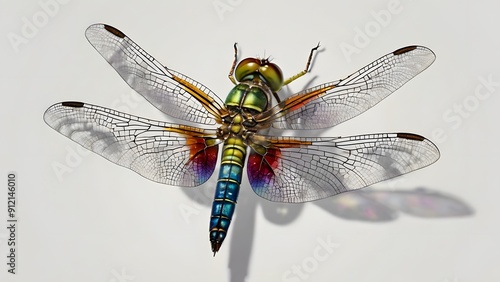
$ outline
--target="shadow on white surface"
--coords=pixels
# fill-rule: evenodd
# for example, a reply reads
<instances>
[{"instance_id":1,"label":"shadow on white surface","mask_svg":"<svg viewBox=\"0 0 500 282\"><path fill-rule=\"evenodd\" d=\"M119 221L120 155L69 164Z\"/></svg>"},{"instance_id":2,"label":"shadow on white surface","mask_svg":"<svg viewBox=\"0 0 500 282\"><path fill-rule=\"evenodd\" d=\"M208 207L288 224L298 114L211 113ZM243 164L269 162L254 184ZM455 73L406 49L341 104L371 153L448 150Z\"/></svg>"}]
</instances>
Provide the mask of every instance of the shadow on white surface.
<instances>
[{"instance_id":1,"label":"shadow on white surface","mask_svg":"<svg viewBox=\"0 0 500 282\"><path fill-rule=\"evenodd\" d=\"M401 212L412 216L424 218L437 218L464 217L473 215L474 211L468 204L454 196L441 193L427 188L419 187L412 190L401 191L375 190L362 190L345 193L312 203L334 216L347 220L377 223L387 222L396 220ZM233 221L229 232L232 239L228 244L230 255L229 259L230 281L234 282L245 281L248 276L254 242L257 205L261 206L265 218L270 222L276 225L288 225L297 219L305 205L301 204L288 204L272 202L254 197L241 197L238 202L237 209L237 219ZM200 191L195 189L181 189L185 194L200 204L208 206L212 203L198 200Z\"/></svg>"}]
</instances>

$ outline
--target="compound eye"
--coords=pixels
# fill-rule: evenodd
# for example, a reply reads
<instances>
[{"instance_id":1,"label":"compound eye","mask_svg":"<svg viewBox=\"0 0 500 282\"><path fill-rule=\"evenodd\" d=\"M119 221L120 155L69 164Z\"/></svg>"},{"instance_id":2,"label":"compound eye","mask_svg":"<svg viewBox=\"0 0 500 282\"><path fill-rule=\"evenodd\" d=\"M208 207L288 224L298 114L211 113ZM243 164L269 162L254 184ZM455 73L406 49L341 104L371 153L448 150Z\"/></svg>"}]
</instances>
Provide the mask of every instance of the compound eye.
<instances>
[{"instance_id":1,"label":"compound eye","mask_svg":"<svg viewBox=\"0 0 500 282\"><path fill-rule=\"evenodd\" d=\"M261 62L259 59L253 58L247 58L243 60L237 65L235 72L235 77L237 81L240 81L245 77L250 74L257 72L261 66Z\"/></svg>"},{"instance_id":2,"label":"compound eye","mask_svg":"<svg viewBox=\"0 0 500 282\"><path fill-rule=\"evenodd\" d=\"M268 62L264 63L266 64L261 65L260 69L259 67L259 72L266 81L273 92L280 90L284 83L283 74L281 70L276 64Z\"/></svg>"}]
</instances>

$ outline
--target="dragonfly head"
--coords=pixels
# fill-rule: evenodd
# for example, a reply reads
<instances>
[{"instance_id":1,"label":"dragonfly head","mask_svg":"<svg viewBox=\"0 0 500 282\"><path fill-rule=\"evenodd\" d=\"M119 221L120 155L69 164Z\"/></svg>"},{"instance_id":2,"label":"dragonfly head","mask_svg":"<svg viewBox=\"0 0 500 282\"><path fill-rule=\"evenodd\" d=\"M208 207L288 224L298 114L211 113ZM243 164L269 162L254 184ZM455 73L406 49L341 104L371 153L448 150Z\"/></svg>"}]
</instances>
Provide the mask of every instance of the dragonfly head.
<instances>
[{"instance_id":1,"label":"dragonfly head","mask_svg":"<svg viewBox=\"0 0 500 282\"><path fill-rule=\"evenodd\" d=\"M283 74L280 68L276 64L272 63L267 59L247 58L241 61L237 66L235 72L235 77L238 82L241 82L247 80L252 80L258 78L264 81L267 86L274 92L280 90L284 83Z\"/></svg>"}]
</instances>

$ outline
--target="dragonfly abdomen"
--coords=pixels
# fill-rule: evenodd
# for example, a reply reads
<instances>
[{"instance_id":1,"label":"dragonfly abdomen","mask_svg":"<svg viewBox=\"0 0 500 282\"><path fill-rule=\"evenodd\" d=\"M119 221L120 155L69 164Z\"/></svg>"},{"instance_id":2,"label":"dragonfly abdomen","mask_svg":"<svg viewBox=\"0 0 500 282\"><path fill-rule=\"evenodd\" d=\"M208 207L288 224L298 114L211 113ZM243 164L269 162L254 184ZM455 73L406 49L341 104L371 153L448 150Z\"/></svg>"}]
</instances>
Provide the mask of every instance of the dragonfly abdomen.
<instances>
[{"instance_id":1,"label":"dragonfly abdomen","mask_svg":"<svg viewBox=\"0 0 500 282\"><path fill-rule=\"evenodd\" d=\"M235 208L241 182L243 168L246 155L246 146L241 138L234 136L227 139L224 144L220 171L215 193L210 223L210 239L214 255L219 249L226 236Z\"/></svg>"}]
</instances>

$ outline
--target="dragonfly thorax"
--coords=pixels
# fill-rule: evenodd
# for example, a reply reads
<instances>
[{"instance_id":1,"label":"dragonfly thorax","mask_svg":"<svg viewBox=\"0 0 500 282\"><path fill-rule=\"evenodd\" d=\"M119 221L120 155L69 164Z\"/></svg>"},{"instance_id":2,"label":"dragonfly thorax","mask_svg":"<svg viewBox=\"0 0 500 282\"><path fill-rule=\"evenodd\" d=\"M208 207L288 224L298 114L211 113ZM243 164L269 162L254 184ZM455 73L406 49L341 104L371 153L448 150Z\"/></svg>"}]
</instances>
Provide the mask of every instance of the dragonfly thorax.
<instances>
[{"instance_id":1,"label":"dragonfly thorax","mask_svg":"<svg viewBox=\"0 0 500 282\"><path fill-rule=\"evenodd\" d=\"M229 93L225 101L225 105L229 113L223 120L223 124L220 130L221 135L231 134L243 136L246 131L257 131L257 128L254 128L257 124L254 117L260 113L269 110L271 106L270 102L272 91L265 84L255 83L251 81L243 82L235 86Z\"/></svg>"},{"instance_id":2,"label":"dragonfly thorax","mask_svg":"<svg viewBox=\"0 0 500 282\"><path fill-rule=\"evenodd\" d=\"M230 91L226 99L225 104L228 109L232 108L239 112L241 111L244 115L249 114L254 115L260 113L269 109L272 92L267 86L259 83L255 83L252 81L244 82L237 85Z\"/></svg>"}]
</instances>

